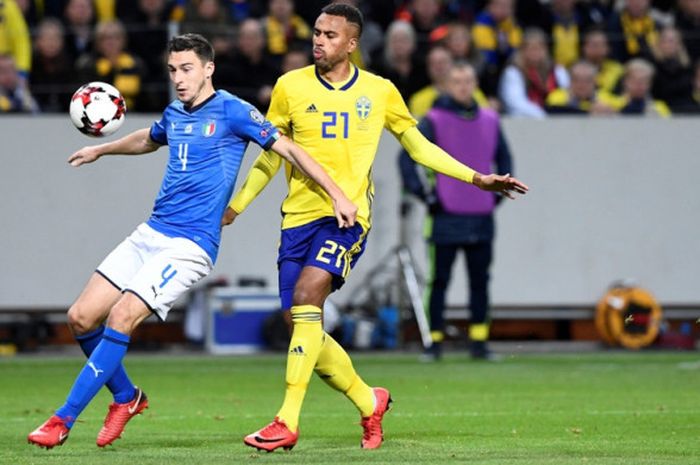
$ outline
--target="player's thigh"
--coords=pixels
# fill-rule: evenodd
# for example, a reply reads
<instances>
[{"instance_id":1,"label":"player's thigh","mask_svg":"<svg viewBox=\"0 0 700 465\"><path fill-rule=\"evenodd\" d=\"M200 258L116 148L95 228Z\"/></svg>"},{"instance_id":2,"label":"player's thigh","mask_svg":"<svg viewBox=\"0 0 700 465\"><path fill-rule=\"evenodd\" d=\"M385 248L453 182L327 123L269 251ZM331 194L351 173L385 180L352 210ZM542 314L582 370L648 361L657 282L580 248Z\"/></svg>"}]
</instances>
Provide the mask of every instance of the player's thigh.
<instances>
[{"instance_id":1,"label":"player's thigh","mask_svg":"<svg viewBox=\"0 0 700 465\"><path fill-rule=\"evenodd\" d=\"M170 309L176 300L195 284L210 273L213 265L206 252L193 242L183 238L172 238L167 245L157 254L147 260L123 291L132 293L136 296L161 320L165 320Z\"/></svg>"},{"instance_id":2,"label":"player's thigh","mask_svg":"<svg viewBox=\"0 0 700 465\"><path fill-rule=\"evenodd\" d=\"M304 305L311 305L322 308L326 299L333 289L332 285L334 276L326 270L313 266L305 266L301 272L294 288L293 301L293 306Z\"/></svg>"},{"instance_id":3,"label":"player's thigh","mask_svg":"<svg viewBox=\"0 0 700 465\"><path fill-rule=\"evenodd\" d=\"M94 329L105 320L111 308L119 299L121 295L121 291L99 273L95 272L90 278L82 291L76 300L71 306L68 312L68 318L69 324L76 334L82 334L90 331Z\"/></svg>"},{"instance_id":4,"label":"player's thigh","mask_svg":"<svg viewBox=\"0 0 700 465\"><path fill-rule=\"evenodd\" d=\"M124 334L130 335L137 326L145 319L151 315L151 310L143 301L143 300L130 291L125 291L111 309L108 316L107 326Z\"/></svg>"}]
</instances>

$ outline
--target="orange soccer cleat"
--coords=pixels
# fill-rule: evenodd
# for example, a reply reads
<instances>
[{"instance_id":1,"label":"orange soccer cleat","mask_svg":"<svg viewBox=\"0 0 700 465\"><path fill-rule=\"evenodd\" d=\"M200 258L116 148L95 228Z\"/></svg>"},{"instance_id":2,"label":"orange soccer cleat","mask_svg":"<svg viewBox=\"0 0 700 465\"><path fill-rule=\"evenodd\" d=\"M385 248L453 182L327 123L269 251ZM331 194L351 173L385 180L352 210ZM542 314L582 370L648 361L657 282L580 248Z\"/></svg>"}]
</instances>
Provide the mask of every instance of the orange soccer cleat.
<instances>
[{"instance_id":1,"label":"orange soccer cleat","mask_svg":"<svg viewBox=\"0 0 700 465\"><path fill-rule=\"evenodd\" d=\"M55 415L53 415L44 423L28 435L28 442L47 449L62 445L68 437L70 430L65 424L65 420Z\"/></svg>"},{"instance_id":2,"label":"orange soccer cleat","mask_svg":"<svg viewBox=\"0 0 700 465\"><path fill-rule=\"evenodd\" d=\"M248 435L244 439L244 443L251 447L257 448L259 451L264 450L271 452L278 448L282 447L286 450L291 450L297 443L299 432L291 432L285 423L276 416L274 421L262 429Z\"/></svg>"},{"instance_id":3,"label":"orange soccer cleat","mask_svg":"<svg viewBox=\"0 0 700 465\"><path fill-rule=\"evenodd\" d=\"M373 390L375 398L375 410L371 416L362 418L361 423L363 430L363 437L361 443L361 447L365 449L374 449L379 448L383 441L383 437L382 420L384 415L390 408L392 401L391 395L387 389L376 386Z\"/></svg>"},{"instance_id":4,"label":"orange soccer cleat","mask_svg":"<svg viewBox=\"0 0 700 465\"><path fill-rule=\"evenodd\" d=\"M124 403L111 402L108 413L104 421L103 427L98 434L96 442L97 446L104 447L111 444L120 437L128 421L135 416L139 414L148 407L148 400L146 395L141 389L137 387L135 397L130 402Z\"/></svg>"}]
</instances>

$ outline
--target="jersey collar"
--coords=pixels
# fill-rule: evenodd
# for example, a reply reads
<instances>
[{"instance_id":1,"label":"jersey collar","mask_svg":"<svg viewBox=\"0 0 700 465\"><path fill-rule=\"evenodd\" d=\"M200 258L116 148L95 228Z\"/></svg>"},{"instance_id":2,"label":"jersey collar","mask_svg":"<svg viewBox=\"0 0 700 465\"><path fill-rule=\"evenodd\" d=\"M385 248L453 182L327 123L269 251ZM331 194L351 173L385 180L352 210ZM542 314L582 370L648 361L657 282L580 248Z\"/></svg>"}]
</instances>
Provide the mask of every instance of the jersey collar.
<instances>
[{"instance_id":1,"label":"jersey collar","mask_svg":"<svg viewBox=\"0 0 700 465\"><path fill-rule=\"evenodd\" d=\"M349 89L357 80L359 76L359 68L353 64L354 72L352 76L347 82L337 89L333 85L327 81L323 79L319 72L317 67L314 68L316 77L320 82L323 86L330 90L334 90L345 91Z\"/></svg>"},{"instance_id":2,"label":"jersey collar","mask_svg":"<svg viewBox=\"0 0 700 465\"><path fill-rule=\"evenodd\" d=\"M212 100L217 96L217 92L215 91L212 95L202 102L194 106L190 107L183 105L183 108L186 112L191 114L195 112L204 106Z\"/></svg>"}]
</instances>

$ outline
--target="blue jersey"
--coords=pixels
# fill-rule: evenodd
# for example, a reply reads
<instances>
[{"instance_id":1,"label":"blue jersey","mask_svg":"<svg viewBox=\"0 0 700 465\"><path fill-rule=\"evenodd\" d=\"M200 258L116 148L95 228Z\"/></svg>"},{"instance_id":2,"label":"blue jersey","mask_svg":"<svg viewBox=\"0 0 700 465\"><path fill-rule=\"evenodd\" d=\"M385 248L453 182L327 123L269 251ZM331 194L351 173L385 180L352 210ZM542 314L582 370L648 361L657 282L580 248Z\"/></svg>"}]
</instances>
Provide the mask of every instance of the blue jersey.
<instances>
[{"instance_id":1,"label":"blue jersey","mask_svg":"<svg viewBox=\"0 0 700 465\"><path fill-rule=\"evenodd\" d=\"M188 109L179 101L172 102L165 110L160 121L155 122L151 127L150 136L156 143L169 146L169 158L164 178L148 223L154 229L170 237L182 237L192 240L205 250L212 260L216 261L220 240L222 215L232 194L243 156L249 142L254 142L267 150L279 137L278 131L250 104L224 91L217 91L214 95L201 104Z\"/></svg>"}]
</instances>

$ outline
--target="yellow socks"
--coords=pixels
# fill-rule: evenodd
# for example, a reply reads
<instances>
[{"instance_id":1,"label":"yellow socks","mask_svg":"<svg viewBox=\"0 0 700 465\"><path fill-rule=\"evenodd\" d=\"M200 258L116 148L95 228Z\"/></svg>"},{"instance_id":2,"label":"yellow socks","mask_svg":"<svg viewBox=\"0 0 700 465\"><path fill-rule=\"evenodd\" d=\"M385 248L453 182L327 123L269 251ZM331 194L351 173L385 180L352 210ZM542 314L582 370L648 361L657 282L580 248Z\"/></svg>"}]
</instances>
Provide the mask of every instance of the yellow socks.
<instances>
[{"instance_id":1,"label":"yellow socks","mask_svg":"<svg viewBox=\"0 0 700 465\"><path fill-rule=\"evenodd\" d=\"M357 374L350 358L346 352L330 335L326 334L315 368L316 373L330 386L346 395L356 406L363 417L371 416L374 411L374 392Z\"/></svg>"},{"instance_id":2,"label":"yellow socks","mask_svg":"<svg viewBox=\"0 0 700 465\"><path fill-rule=\"evenodd\" d=\"M322 312L320 308L311 305L293 306L291 312L293 324L293 330L288 353L286 372L286 390L284 402L277 416L284 421L292 433L297 431L301 408L310 378L319 356L324 337L321 320Z\"/></svg>"}]
</instances>

